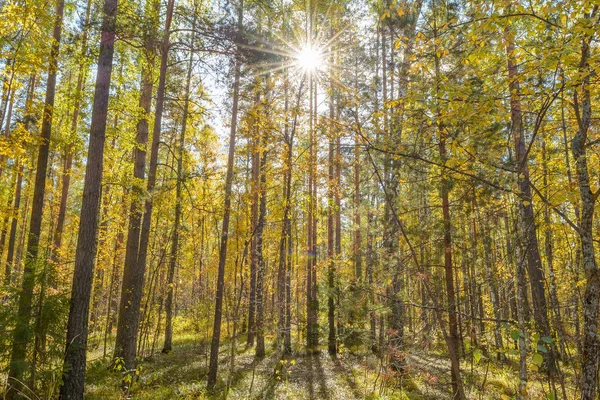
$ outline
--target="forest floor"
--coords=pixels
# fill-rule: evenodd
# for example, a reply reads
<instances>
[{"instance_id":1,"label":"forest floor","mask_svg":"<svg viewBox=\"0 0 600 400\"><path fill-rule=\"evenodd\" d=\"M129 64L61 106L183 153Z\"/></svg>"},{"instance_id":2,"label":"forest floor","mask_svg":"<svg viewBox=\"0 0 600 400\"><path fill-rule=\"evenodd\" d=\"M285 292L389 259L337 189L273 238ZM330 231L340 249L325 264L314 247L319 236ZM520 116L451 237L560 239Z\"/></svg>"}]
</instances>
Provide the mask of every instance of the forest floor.
<instances>
[{"instance_id":1,"label":"forest floor","mask_svg":"<svg viewBox=\"0 0 600 400\"><path fill-rule=\"evenodd\" d=\"M244 339L237 344L234 366L231 371L231 342L222 344L221 348L218 385L213 393L205 392L209 347L207 342L190 335L176 337L172 352L168 354L156 354L142 362L137 380L130 390L128 398L139 399L317 399L450 399L450 385L449 364L442 354L436 354L428 350L409 352L406 370L401 376L390 377L382 366L381 360L369 352L355 353L344 351L335 359L329 356L325 350L311 356L300 353L282 361L269 345L267 356L260 361L255 358L253 348L247 350ZM518 380L518 367L513 363L499 365L484 356L478 364L463 363L462 367L467 394L470 399L510 399L515 397ZM119 388L121 373L108 370L106 361L99 359L94 360L92 355L86 381L86 399L122 399ZM550 399L548 384L542 375L532 373L528 387L528 399Z\"/></svg>"}]
</instances>

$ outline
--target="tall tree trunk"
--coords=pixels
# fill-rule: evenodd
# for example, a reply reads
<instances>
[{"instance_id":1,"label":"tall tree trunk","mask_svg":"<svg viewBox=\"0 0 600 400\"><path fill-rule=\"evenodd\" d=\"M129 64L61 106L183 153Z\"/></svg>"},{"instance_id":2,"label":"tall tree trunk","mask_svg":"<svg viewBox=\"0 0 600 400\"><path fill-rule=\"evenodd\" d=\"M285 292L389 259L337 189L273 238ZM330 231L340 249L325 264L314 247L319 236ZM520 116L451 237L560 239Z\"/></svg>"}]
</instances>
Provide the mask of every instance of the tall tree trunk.
<instances>
[{"instance_id":1,"label":"tall tree trunk","mask_svg":"<svg viewBox=\"0 0 600 400\"><path fill-rule=\"evenodd\" d=\"M366 278L369 290L369 321L370 343L371 350L374 352L378 351L377 347L376 328L376 314L374 310L375 306L374 283L373 271L375 262L374 250L373 245L374 240L373 227L375 217L371 208L369 208L367 215L367 224L366 228L367 232L366 243L366 266L365 270L366 274Z\"/></svg>"},{"instance_id":2,"label":"tall tree trunk","mask_svg":"<svg viewBox=\"0 0 600 400\"><path fill-rule=\"evenodd\" d=\"M284 115L285 121L283 130L284 142L283 184L283 216L281 232L281 236L279 244L279 256L277 274L277 309L278 313L277 336L277 349L284 354L289 354L285 347L286 309L286 297L287 251L287 244L289 241L287 234L287 225L289 222L289 215L288 192L290 189L288 185L288 176L291 172L291 164L290 155L292 151L292 144L290 140L289 127L289 78L288 80L287 70L284 79Z\"/></svg>"},{"instance_id":3,"label":"tall tree trunk","mask_svg":"<svg viewBox=\"0 0 600 400\"><path fill-rule=\"evenodd\" d=\"M520 200L521 226L528 272L531 291L535 324L542 337L551 337L551 333L548 318L546 299L544 290L545 280L538 244L531 186L529 172L520 99L520 86L516 61L514 37L508 25L504 32L504 38L506 42L507 66L511 98L510 105L512 132L516 157L517 175L520 192ZM543 359L550 375L555 374L555 364L553 350L551 346Z\"/></svg>"},{"instance_id":4,"label":"tall tree trunk","mask_svg":"<svg viewBox=\"0 0 600 400\"><path fill-rule=\"evenodd\" d=\"M3 123L5 115L7 111L9 100L12 94L12 84L15 77L16 72L14 66L16 59L16 53L15 56L11 58L7 57L5 64L4 72L3 77L1 84L2 88L2 94L0 97L0 132L2 129ZM2 158L2 164L5 162ZM4 165L0 165L0 169L1 167Z\"/></svg>"},{"instance_id":5,"label":"tall tree trunk","mask_svg":"<svg viewBox=\"0 0 600 400\"><path fill-rule=\"evenodd\" d=\"M15 190L14 199L8 245L7 256L5 267L5 282L8 286L11 282L15 267L14 262L14 253L16 241L21 198L21 195L23 183L24 161L19 159L17 162L18 166L17 179ZM33 97L36 82L35 75L32 75L29 81L29 85L27 93L27 97L25 103L25 128L28 132L30 126L31 118L30 116Z\"/></svg>"},{"instance_id":6,"label":"tall tree trunk","mask_svg":"<svg viewBox=\"0 0 600 400\"><path fill-rule=\"evenodd\" d=\"M515 251L517 286L517 302L519 334L518 344L519 350L519 391L518 398L522 399L526 398L527 379L527 359L528 343L526 335L526 325L529 320L529 304L527 300L527 289L525 273L525 261L523 252L518 243L515 247ZM507 234L511 233L507 225ZM515 234L519 230L515 228Z\"/></svg>"},{"instance_id":7,"label":"tall tree trunk","mask_svg":"<svg viewBox=\"0 0 600 400\"><path fill-rule=\"evenodd\" d=\"M550 303L553 310L559 348L559 352L558 356L560 360L566 355L566 351L564 337L564 330L557 290L557 285L554 266L553 235L554 235L550 215L550 207L546 202L544 205L544 223L545 227L544 232L544 244L546 260L548 266L550 293ZM542 128L542 141L541 145L542 151L542 161L543 183L545 190L544 196L549 199L548 180L548 153L546 147L546 132Z\"/></svg>"},{"instance_id":8,"label":"tall tree trunk","mask_svg":"<svg viewBox=\"0 0 600 400\"><path fill-rule=\"evenodd\" d=\"M123 359L126 370L132 374L135 367L135 360L140 314L140 307L143 293L153 205L152 195L156 184L159 148L162 125L162 115L164 106L169 47L170 47L170 29L174 6L174 0L169 0L167 6L165 24L161 49L161 60L155 110L152 143L148 173L147 190L139 240L137 258L134 262L135 254L129 254L130 260L125 263L117 329L117 335L115 349L115 357ZM128 389L130 378L123 378L123 389ZM131 237L135 242L135 225ZM136 153L136 164L142 155ZM128 249L130 236L128 232Z\"/></svg>"},{"instance_id":9,"label":"tall tree trunk","mask_svg":"<svg viewBox=\"0 0 600 400\"><path fill-rule=\"evenodd\" d=\"M175 218L172 238L171 253L167 281L167 294L165 306L166 312L165 337L162 353L169 353L172 349L172 342L173 330L172 326L173 310L174 276L177 263L177 259L179 238L179 228L181 216L182 187L183 177L183 157L185 142L185 138L189 108L190 89L191 83L193 64L193 51L190 51L190 55L187 73L181 131L180 135L179 152L177 162ZM194 11L192 30L191 44L193 48L195 39L196 15Z\"/></svg>"},{"instance_id":10,"label":"tall tree trunk","mask_svg":"<svg viewBox=\"0 0 600 400\"><path fill-rule=\"evenodd\" d=\"M229 232L229 226L231 206L231 197L235 151L238 107L240 86L241 60L236 57L234 69L234 78L232 111L228 155L226 178L224 192L224 209L220 242L218 271L217 274L217 287L215 301L215 312L209 366L207 386L210 391L214 388L217 379L219 348L221 332L222 308L224 289L225 267L227 255L227 247ZM241 0L238 8L237 33L241 37L243 26L243 0Z\"/></svg>"},{"instance_id":11,"label":"tall tree trunk","mask_svg":"<svg viewBox=\"0 0 600 400\"><path fill-rule=\"evenodd\" d=\"M334 258L336 263L333 264L334 269L328 278L328 284L332 289L333 296L336 300L339 311L340 306L339 301L340 297L336 290L336 283L337 263L341 258L342 253L341 236L342 231L341 216L341 200L342 196L341 185L342 157L341 159L341 134L334 127L333 133L335 141L335 173L334 192L335 206L334 210L335 228L335 235L334 239L335 251ZM334 117L335 121L340 121L340 110L339 99L334 105L335 112ZM337 324L339 329L340 323L339 312L338 310ZM334 306L333 308L333 317L336 314Z\"/></svg>"},{"instance_id":12,"label":"tall tree trunk","mask_svg":"<svg viewBox=\"0 0 600 400\"><path fill-rule=\"evenodd\" d=\"M22 161L18 161L17 179L14 194L14 204L10 214L12 214L11 221L8 244L7 257L5 267L5 275L4 280L6 285L9 286L12 280L14 253L16 238L17 225L18 221L22 187L23 175L23 170L24 166Z\"/></svg>"},{"instance_id":13,"label":"tall tree trunk","mask_svg":"<svg viewBox=\"0 0 600 400\"><path fill-rule=\"evenodd\" d=\"M260 165L260 172L259 195L260 200L258 222L257 221L256 232L257 271L256 278L256 337L257 341L256 348L256 358L263 358L265 355L265 341L264 336L265 314L264 286L265 272L265 261L263 251L263 240L266 210L266 151L262 150L260 153L261 160Z\"/></svg>"},{"instance_id":14,"label":"tall tree trunk","mask_svg":"<svg viewBox=\"0 0 600 400\"><path fill-rule=\"evenodd\" d=\"M104 148L114 48L118 0L105 0L104 2L100 49L97 72L86 170L77 245L75 257L75 264L67 329L63 376L63 383L60 389L60 399L83 399L86 359L89 307L97 245L104 153Z\"/></svg>"},{"instance_id":15,"label":"tall tree trunk","mask_svg":"<svg viewBox=\"0 0 600 400\"><path fill-rule=\"evenodd\" d=\"M337 352L335 317L335 298L334 300L336 259L335 258L335 226L336 204L335 198L337 187L334 173L335 165L335 126L334 119L335 115L334 110L335 105L333 81L333 77L330 78L329 117L329 138L328 161L328 200L327 243L328 267L327 275L328 285L328 350L329 354L335 356ZM333 64L333 55L329 62Z\"/></svg>"},{"instance_id":16,"label":"tall tree trunk","mask_svg":"<svg viewBox=\"0 0 600 400\"><path fill-rule=\"evenodd\" d=\"M488 285L494 318L494 334L495 346L497 350L497 358L499 362L504 360L502 333L501 335L501 325L500 321L502 317L500 311L500 301L497 278L497 272L492 259L492 231L482 220L480 215L480 225L483 237L485 272Z\"/></svg>"},{"instance_id":17,"label":"tall tree trunk","mask_svg":"<svg viewBox=\"0 0 600 400\"><path fill-rule=\"evenodd\" d=\"M316 242L317 235L316 228L316 207L316 169L317 143L314 130L316 118L315 114L317 113L316 102L317 83L313 76L312 72L309 71L309 135L308 186L308 202L307 206L308 210L307 221L307 266L306 270L307 276L306 284L307 302L307 353L312 354L318 350L318 307L316 274L316 261L317 257L316 250L317 247Z\"/></svg>"},{"instance_id":18,"label":"tall tree trunk","mask_svg":"<svg viewBox=\"0 0 600 400\"><path fill-rule=\"evenodd\" d=\"M256 91L254 103L255 111L253 132L252 153L251 157L252 191L251 224L250 274L250 284L249 297L247 346L250 347L254 345L256 330L256 288L258 257L257 246L257 230L259 215L260 193L259 194L260 178L260 165L261 161L260 152L261 142L259 124L259 120L257 115L260 102L260 97L259 82L257 79L255 89Z\"/></svg>"},{"instance_id":19,"label":"tall tree trunk","mask_svg":"<svg viewBox=\"0 0 600 400\"><path fill-rule=\"evenodd\" d=\"M440 103L441 91L440 85L442 77L441 73L440 60L437 49L438 32L437 19L437 6L434 1L432 8L433 12L434 55L435 73L435 94L436 132L439 138L438 149L442 167L440 182L440 195L442 203L443 235L444 261L444 267L449 329L447 342L451 365L452 390L454 399L466 399L461 378L459 355L459 342L454 274L452 243L452 227L449 197L451 186L450 178L446 166L449 157L446 146L447 134L442 120Z\"/></svg>"},{"instance_id":20,"label":"tall tree trunk","mask_svg":"<svg viewBox=\"0 0 600 400\"><path fill-rule=\"evenodd\" d=\"M59 261L60 250L62 243L62 237L64 226L68 196L69 191L73 158L73 152L72 143L68 143L64 157L63 166L60 203L56 226L54 233L53 244L50 257L50 261L56 265ZM91 11L91 0L88 0L81 45L80 60L80 65L75 92L75 102L71 121L70 136L69 140L74 140L77 134L83 91L83 86L86 78L87 72L86 64L83 60L88 50L87 43Z\"/></svg>"},{"instance_id":21,"label":"tall tree trunk","mask_svg":"<svg viewBox=\"0 0 600 400\"><path fill-rule=\"evenodd\" d=\"M64 0L56 0L56 12L52 40L52 45L48 62L48 74L46 90L46 95L43 112L40 142L38 149L38 156L32 210L27 245L27 253L18 304L17 321L14 331L6 397L8 400L20 397L23 387L23 375L26 368L26 360L27 346L31 336L30 322L36 271L38 261L38 249L41 231L45 190L45 184L49 157L50 135L51 135L58 66L58 60L63 22Z\"/></svg>"},{"instance_id":22,"label":"tall tree trunk","mask_svg":"<svg viewBox=\"0 0 600 400\"><path fill-rule=\"evenodd\" d=\"M292 350L291 343L291 280L292 248L291 205L293 154L293 147L298 117L298 110L305 80L302 79L298 92L296 104L293 110L293 120L290 134L287 122L284 127L285 154L284 169L284 211L279 253L278 282L279 324L278 322L280 349L285 354L291 354ZM286 79L284 83L285 99L285 112L286 120L288 120L289 106L288 94L289 82L286 74Z\"/></svg>"},{"instance_id":23,"label":"tall tree trunk","mask_svg":"<svg viewBox=\"0 0 600 400\"><path fill-rule=\"evenodd\" d=\"M577 132L571 142L571 150L573 155L581 202L581 213L578 230L584 269L586 276L586 288L584 302L584 333L582 363L582 383L581 400L594 400L597 395L598 357L600 349L598 316L600 300L600 272L595 257L593 220L596 202L599 192L593 192L591 188L588 166L587 151L587 140L592 118L592 112L590 86L590 44L593 39L593 33L583 37L581 44L581 56L579 65L580 81L575 88L573 95L573 103L578 125ZM590 14L586 13L585 18L591 23L596 17L599 8L596 4Z\"/></svg>"},{"instance_id":24,"label":"tall tree trunk","mask_svg":"<svg viewBox=\"0 0 600 400\"><path fill-rule=\"evenodd\" d=\"M124 240L124 231L125 227L121 225L118 230L115 241L113 252L112 269L109 282L108 291L108 296L106 302L106 317L103 344L103 360L107 355L107 347L108 337L112 332L112 330L115 320L113 312L116 311L118 304L116 304L116 296L118 293L119 282L118 277L120 274L119 267L123 258L121 251ZM123 216L127 216L127 190L125 187L121 203L121 211Z\"/></svg>"},{"instance_id":25,"label":"tall tree trunk","mask_svg":"<svg viewBox=\"0 0 600 400\"><path fill-rule=\"evenodd\" d=\"M401 352L404 342L405 309L402 297L404 267L398 255L399 232L393 210L397 205L399 198L399 184L400 162L386 153L384 172L386 183L386 191L389 195L391 204L386 203L385 220L384 256L388 267L392 272L392 278L390 302L392 313L390 320L390 333L388 341L391 349L390 364L393 369L398 370L403 368L404 360ZM408 76L411 63L410 59L413 51L413 40L416 30L417 19L421 9L421 1L416 1L410 12L408 22L404 29L404 35L407 41L399 74L402 78L398 85L398 96L401 101L406 97L408 88ZM387 113L384 120L386 145L392 148L402 141L404 106L403 100L399 109L393 119L393 132L388 131ZM385 30L382 34L383 89L384 105L387 100L385 34ZM390 43L393 43L393 32L390 28Z\"/></svg>"}]
</instances>

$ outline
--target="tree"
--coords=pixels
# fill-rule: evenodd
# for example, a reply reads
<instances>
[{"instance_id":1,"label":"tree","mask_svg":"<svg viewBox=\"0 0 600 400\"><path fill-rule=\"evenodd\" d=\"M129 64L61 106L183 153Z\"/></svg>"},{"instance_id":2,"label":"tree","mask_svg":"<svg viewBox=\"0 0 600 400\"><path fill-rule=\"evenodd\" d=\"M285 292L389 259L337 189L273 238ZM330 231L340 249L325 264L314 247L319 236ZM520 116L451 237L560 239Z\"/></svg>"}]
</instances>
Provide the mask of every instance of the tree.
<instances>
[{"instance_id":1,"label":"tree","mask_svg":"<svg viewBox=\"0 0 600 400\"><path fill-rule=\"evenodd\" d=\"M90 133L84 189L75 258L75 266L72 285L63 374L63 383L60 390L60 399L83 399L86 363L88 320L94 265L97 243L104 157L104 149L114 49L118 0L104 0L100 47Z\"/></svg>"},{"instance_id":2,"label":"tree","mask_svg":"<svg viewBox=\"0 0 600 400\"><path fill-rule=\"evenodd\" d=\"M140 315L140 311L146 267L150 231L153 206L152 194L156 184L157 175L158 159L166 86L166 79L170 41L170 32L174 6L174 0L169 0L167 4L166 16L161 51L161 59L159 77L156 99L152 140L144 211L139 238L139 248L135 255L135 243L131 245L130 263L126 263L124 269L115 348L115 358L122 358L127 371L133 374L135 367L135 359ZM128 248L130 239L136 241L137 220L130 220L132 231L128 236ZM141 160L143 153L136 153L136 172L143 177L143 165L137 165ZM151 89L149 78L145 78L142 96L150 96ZM143 140L145 127L138 127L138 144ZM151 99L145 97L139 101L144 109ZM123 382L124 389L129 388L129 383L127 377ZM137 258L133 264L133 257Z\"/></svg>"},{"instance_id":3,"label":"tree","mask_svg":"<svg viewBox=\"0 0 600 400\"><path fill-rule=\"evenodd\" d=\"M573 106L577 119L577 131L571 142L571 149L575 163L577 179L581 204L581 214L578 229L584 270L586 274L586 287L584 303L584 330L582 362L582 384L581 399L594 399L597 393L598 353L600 346L598 332L598 309L600 302L600 272L596 263L593 236L593 219L598 192L594 193L591 188L588 163L588 136L590 129L592 117L592 104L590 88L590 64L591 42L595 33L591 29L590 33L583 33L581 40L581 56L578 69L581 77L573 91ZM585 14L585 21L588 25L598 15L599 5L594 5L592 10Z\"/></svg>"},{"instance_id":4,"label":"tree","mask_svg":"<svg viewBox=\"0 0 600 400\"><path fill-rule=\"evenodd\" d=\"M172 325L175 281L174 280L175 271L177 264L177 260L179 245L179 235L182 203L182 184L184 179L183 174L183 161L186 131L189 111L190 91L193 67L193 50L190 51L184 96L183 111L177 162L175 217L171 246L171 252L167 282L166 316L165 337L162 353L169 353L172 349L172 343L173 329ZM196 14L194 14L194 21L192 25L191 48L193 49L195 37L196 19Z\"/></svg>"},{"instance_id":5,"label":"tree","mask_svg":"<svg viewBox=\"0 0 600 400\"><path fill-rule=\"evenodd\" d=\"M64 0L57 0L56 5L56 11L52 39L52 45L48 63L48 76L46 90L38 155L30 224L28 236L25 266L18 303L18 313L17 324L14 331L8 382L7 398L11 399L21 396L23 389L23 375L26 368L26 359L27 345L31 336L30 322L36 271L38 262L38 254L43 212L46 175L48 164L50 143L58 67L58 58L60 47L63 21L64 5Z\"/></svg>"},{"instance_id":6,"label":"tree","mask_svg":"<svg viewBox=\"0 0 600 400\"><path fill-rule=\"evenodd\" d=\"M524 241L523 246L525 250L527 270L532 296L534 318L537 328L544 337L551 337L550 326L548 321L547 306L544 288L545 278L538 243L530 177L523 126L520 98L520 84L517 65L515 58L515 47L513 34L509 25L504 30L506 44L507 68L511 97L510 104L511 129L514 145L516 170L518 175L520 194L520 206L522 237ZM550 347L545 359L550 375L555 373L555 362L552 347Z\"/></svg>"},{"instance_id":7,"label":"tree","mask_svg":"<svg viewBox=\"0 0 600 400\"><path fill-rule=\"evenodd\" d=\"M217 287L215 301L215 309L208 378L207 385L208 389L213 389L216 383L218 366L219 347L221 334L222 306L224 291L224 283L225 267L227 255L227 248L229 232L229 224L231 208L231 189L233 181L233 163L234 163L238 108L240 85L241 60L236 58L234 68L233 98L227 167L224 191L225 192L224 199L222 228L219 249L219 261L217 275ZM243 31L243 0L241 0L238 7L237 26L238 35L241 35Z\"/></svg>"}]
</instances>

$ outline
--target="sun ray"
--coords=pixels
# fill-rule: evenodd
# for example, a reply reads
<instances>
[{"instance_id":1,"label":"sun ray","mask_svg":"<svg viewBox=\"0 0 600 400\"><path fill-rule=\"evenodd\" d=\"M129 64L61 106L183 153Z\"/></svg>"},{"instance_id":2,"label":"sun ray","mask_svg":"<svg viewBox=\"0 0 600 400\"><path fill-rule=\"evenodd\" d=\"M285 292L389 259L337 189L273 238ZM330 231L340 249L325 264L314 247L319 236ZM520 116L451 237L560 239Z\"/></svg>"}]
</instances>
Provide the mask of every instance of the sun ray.
<instances>
[{"instance_id":1,"label":"sun ray","mask_svg":"<svg viewBox=\"0 0 600 400\"><path fill-rule=\"evenodd\" d=\"M268 69L268 70L258 71L254 74L255 76L266 75L264 74L274 73L278 71L283 70L290 67L294 67L295 66L295 62L291 61L290 62L280 65L280 66Z\"/></svg>"}]
</instances>

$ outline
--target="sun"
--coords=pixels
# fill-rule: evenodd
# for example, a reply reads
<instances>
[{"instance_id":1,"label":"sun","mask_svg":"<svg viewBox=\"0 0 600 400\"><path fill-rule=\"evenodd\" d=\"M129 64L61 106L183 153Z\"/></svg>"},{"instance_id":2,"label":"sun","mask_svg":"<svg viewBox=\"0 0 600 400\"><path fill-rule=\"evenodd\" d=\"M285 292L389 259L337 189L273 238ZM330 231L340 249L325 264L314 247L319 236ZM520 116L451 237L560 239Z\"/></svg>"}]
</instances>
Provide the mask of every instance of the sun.
<instances>
[{"instance_id":1,"label":"sun","mask_svg":"<svg viewBox=\"0 0 600 400\"><path fill-rule=\"evenodd\" d=\"M317 70L322 66L323 62L323 58L320 51L317 47L306 45L296 54L296 62L298 66L302 69L307 72L313 72Z\"/></svg>"}]
</instances>

